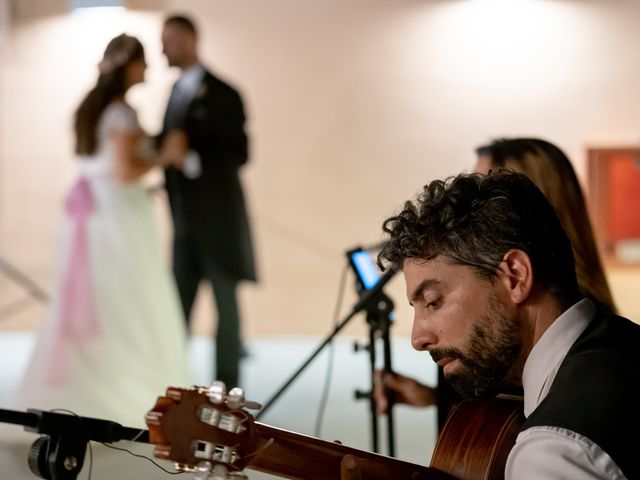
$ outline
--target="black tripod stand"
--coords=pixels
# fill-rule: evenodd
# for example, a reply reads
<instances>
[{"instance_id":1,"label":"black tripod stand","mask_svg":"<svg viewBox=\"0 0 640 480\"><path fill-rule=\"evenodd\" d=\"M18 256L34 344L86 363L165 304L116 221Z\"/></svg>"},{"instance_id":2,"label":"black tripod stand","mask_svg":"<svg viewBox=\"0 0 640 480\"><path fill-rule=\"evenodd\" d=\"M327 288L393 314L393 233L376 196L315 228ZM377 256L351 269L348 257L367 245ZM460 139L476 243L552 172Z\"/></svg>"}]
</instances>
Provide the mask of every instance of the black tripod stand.
<instances>
[{"instance_id":1,"label":"black tripod stand","mask_svg":"<svg viewBox=\"0 0 640 480\"><path fill-rule=\"evenodd\" d=\"M371 417L372 451L379 453L379 438L378 417L376 413L376 404L374 396L374 372L377 368L378 346L382 342L383 365L381 369L385 372L392 372L390 339L389 330L393 321L393 302L381 291L380 294L371 301L366 308L366 318L369 329L369 344L363 347L356 343L355 350L366 350L369 354L371 379L371 388L370 392L355 391L355 399L368 399ZM393 410L389 407L387 417L388 456L395 456L394 431Z\"/></svg>"},{"instance_id":2,"label":"black tripod stand","mask_svg":"<svg viewBox=\"0 0 640 480\"><path fill-rule=\"evenodd\" d=\"M388 331L389 321L391 317L392 303L383 292L383 288L391 279L397 271L394 267L390 266L381 276L375 271L368 269L369 274L364 283L354 263L350 263L354 268L361 286L359 299L353 307L351 311L320 344L272 397L264 403L262 410L256 414L255 419L260 419L271 406L315 358L333 339L346 325L354 316L363 310L367 312L367 321L378 326L386 325L386 327L370 329L370 339L372 364L372 375L376 360L373 340L381 335L385 344L385 368L391 369L390 349ZM372 392L363 394L370 398L373 424L374 451L377 452L377 419L375 413L375 400ZM389 414L389 455L393 457L393 419ZM346 253L351 261L351 257L354 252L365 252L361 247ZM384 304L388 305L389 309L385 308L381 311L380 307ZM384 320L381 312L389 310L384 315ZM372 263L371 267L375 268Z\"/></svg>"}]
</instances>

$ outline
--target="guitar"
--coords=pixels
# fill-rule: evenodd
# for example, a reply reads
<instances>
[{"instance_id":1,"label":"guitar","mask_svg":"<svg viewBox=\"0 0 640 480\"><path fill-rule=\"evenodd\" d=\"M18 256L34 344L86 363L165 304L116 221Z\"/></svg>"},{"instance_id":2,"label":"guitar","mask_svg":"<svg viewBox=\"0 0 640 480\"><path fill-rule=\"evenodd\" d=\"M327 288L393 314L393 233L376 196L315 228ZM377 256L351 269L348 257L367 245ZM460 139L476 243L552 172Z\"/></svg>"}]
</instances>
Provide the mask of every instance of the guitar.
<instances>
[{"instance_id":1,"label":"guitar","mask_svg":"<svg viewBox=\"0 0 640 480\"><path fill-rule=\"evenodd\" d=\"M196 387L188 389L169 387L146 417L150 443L155 445L154 455L158 458L175 462L178 470L195 473L196 478L247 478L240 472L248 468L291 479L310 480L340 479L340 462L346 454L354 455L363 479L378 480L410 479L415 480L440 480L456 478L467 480L485 480L502 479L507 455L512 446L523 419L521 399L513 397L498 397L487 400L463 401L454 408L439 437L429 467L422 466L331 442L273 427L255 421L247 409L260 408L257 404L245 401L243 391L236 387L227 393L223 383L215 382L210 388Z\"/></svg>"}]
</instances>

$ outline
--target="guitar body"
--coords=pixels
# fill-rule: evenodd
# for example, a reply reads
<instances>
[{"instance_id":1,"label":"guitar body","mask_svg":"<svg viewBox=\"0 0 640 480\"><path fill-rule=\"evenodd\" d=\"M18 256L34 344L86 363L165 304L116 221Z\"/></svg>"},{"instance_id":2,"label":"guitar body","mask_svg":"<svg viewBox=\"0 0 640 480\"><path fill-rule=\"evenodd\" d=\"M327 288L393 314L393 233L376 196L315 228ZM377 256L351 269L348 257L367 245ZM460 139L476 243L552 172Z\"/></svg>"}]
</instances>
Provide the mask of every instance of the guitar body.
<instances>
[{"instance_id":1,"label":"guitar body","mask_svg":"<svg viewBox=\"0 0 640 480\"><path fill-rule=\"evenodd\" d=\"M450 474L456 478L467 480L504 480L504 471L507 457L514 444L521 426L524 421L522 397L501 395L494 398L478 400L464 400L454 407L443 428L438 440L431 460L430 467Z\"/></svg>"},{"instance_id":2,"label":"guitar body","mask_svg":"<svg viewBox=\"0 0 640 480\"><path fill-rule=\"evenodd\" d=\"M252 417L236 397L215 395L203 387L188 389L170 387L147 415L150 443L155 444L155 457L175 462L182 471L209 471L223 466L224 471L238 472L248 468L292 479L307 480L340 479L340 462L347 453L355 457L363 480L441 480L458 478L464 480L484 480L503 479L506 460L523 420L521 399L517 397L499 397L483 400L463 401L454 408L439 438L429 467L414 464L254 422Z\"/></svg>"}]
</instances>

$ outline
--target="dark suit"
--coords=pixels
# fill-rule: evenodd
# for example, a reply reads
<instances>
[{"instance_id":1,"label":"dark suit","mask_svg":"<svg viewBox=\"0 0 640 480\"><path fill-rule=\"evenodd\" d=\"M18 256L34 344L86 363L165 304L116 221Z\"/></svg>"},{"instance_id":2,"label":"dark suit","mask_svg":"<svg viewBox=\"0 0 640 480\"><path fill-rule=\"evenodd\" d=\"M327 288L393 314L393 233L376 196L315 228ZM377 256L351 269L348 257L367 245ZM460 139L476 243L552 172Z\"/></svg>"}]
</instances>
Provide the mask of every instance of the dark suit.
<instances>
[{"instance_id":1,"label":"dark suit","mask_svg":"<svg viewBox=\"0 0 640 480\"><path fill-rule=\"evenodd\" d=\"M200 281L207 279L211 283L218 312L216 343L215 378L225 381L229 387L237 386L239 378L239 364L241 353L240 319L236 295L236 285L241 280L257 280L250 228L238 169L248 160L248 141L244 130L245 116L241 97L238 91L206 71L201 83L187 107L178 125L184 130L189 140L189 148L198 152L201 162L201 174L196 178L187 178L178 168L170 167L165 170L166 184L174 223L173 268L185 315L188 322ZM167 128L166 116L163 135Z\"/></svg>"}]
</instances>

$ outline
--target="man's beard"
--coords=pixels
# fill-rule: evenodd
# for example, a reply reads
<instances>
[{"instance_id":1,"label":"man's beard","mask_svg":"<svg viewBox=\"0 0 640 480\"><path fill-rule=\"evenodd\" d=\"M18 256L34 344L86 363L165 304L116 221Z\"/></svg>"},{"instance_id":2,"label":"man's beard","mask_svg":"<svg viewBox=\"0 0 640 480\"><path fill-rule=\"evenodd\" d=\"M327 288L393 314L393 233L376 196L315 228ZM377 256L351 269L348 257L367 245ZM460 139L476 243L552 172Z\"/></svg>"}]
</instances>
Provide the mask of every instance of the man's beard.
<instances>
[{"instance_id":1,"label":"man's beard","mask_svg":"<svg viewBox=\"0 0 640 480\"><path fill-rule=\"evenodd\" d=\"M457 359L462 364L455 373L444 374L446 379L458 393L465 397L483 397L497 394L506 384L512 369L522 350L522 343L521 334L517 318L507 312L504 306L500 304L494 293L488 298L488 306L485 311L480 313L474 323L474 327L466 352L453 348L434 349L429 352L436 363L440 358Z\"/></svg>"}]
</instances>

